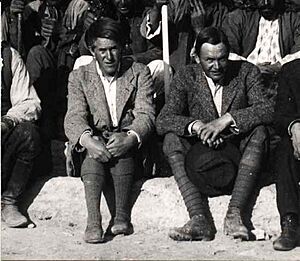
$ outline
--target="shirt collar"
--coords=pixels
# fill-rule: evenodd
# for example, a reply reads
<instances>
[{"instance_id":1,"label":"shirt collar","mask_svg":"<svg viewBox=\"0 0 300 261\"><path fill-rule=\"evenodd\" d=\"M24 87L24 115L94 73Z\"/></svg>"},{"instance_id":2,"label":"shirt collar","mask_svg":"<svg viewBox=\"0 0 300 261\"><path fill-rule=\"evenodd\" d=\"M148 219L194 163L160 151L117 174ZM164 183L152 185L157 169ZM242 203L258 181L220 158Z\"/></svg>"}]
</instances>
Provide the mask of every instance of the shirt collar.
<instances>
[{"instance_id":1,"label":"shirt collar","mask_svg":"<svg viewBox=\"0 0 300 261\"><path fill-rule=\"evenodd\" d=\"M110 83L112 83L115 79L116 81L117 76L119 72L120 66L120 65L119 63L118 68L115 74L112 78L109 78L103 74L102 70L101 70L98 62L97 61L96 59L96 68L97 72L101 79L101 80L105 80Z\"/></svg>"},{"instance_id":2,"label":"shirt collar","mask_svg":"<svg viewBox=\"0 0 300 261\"><path fill-rule=\"evenodd\" d=\"M214 82L211 78L207 76L205 72L203 72L204 75L207 81L209 86L211 87L218 88L222 87L222 85L218 83L214 83Z\"/></svg>"}]
</instances>

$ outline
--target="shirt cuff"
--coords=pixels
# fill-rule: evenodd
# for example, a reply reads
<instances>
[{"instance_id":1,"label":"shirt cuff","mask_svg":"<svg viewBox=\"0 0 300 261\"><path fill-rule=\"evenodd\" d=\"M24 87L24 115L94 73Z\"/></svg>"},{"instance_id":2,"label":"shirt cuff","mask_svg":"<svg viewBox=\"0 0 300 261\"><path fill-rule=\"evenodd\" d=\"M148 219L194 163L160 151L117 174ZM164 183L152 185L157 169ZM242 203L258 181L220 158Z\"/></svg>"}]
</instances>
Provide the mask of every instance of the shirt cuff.
<instances>
[{"instance_id":1,"label":"shirt cuff","mask_svg":"<svg viewBox=\"0 0 300 261\"><path fill-rule=\"evenodd\" d=\"M85 130L81 135L77 144L75 147L75 150L78 152L82 152L86 149L85 148L82 144L82 138L86 135L92 136L92 131L90 130Z\"/></svg>"},{"instance_id":2,"label":"shirt cuff","mask_svg":"<svg viewBox=\"0 0 300 261\"><path fill-rule=\"evenodd\" d=\"M127 130L127 135L134 134L136 137L138 141L138 148L140 148L142 143L140 137L137 132L133 131L134 130L129 130L128 132Z\"/></svg>"},{"instance_id":3,"label":"shirt cuff","mask_svg":"<svg viewBox=\"0 0 300 261\"><path fill-rule=\"evenodd\" d=\"M289 136L292 136L291 129L293 125L294 124L298 122L300 122L300 119L297 119L293 121L289 124L288 128L288 132Z\"/></svg>"},{"instance_id":4,"label":"shirt cuff","mask_svg":"<svg viewBox=\"0 0 300 261\"><path fill-rule=\"evenodd\" d=\"M192 128L195 123L200 121L198 120L196 120L194 121L189 124L187 129L189 134L192 135L196 134L195 133L194 134Z\"/></svg>"},{"instance_id":5,"label":"shirt cuff","mask_svg":"<svg viewBox=\"0 0 300 261\"><path fill-rule=\"evenodd\" d=\"M231 118L233 123L229 126L230 131L237 135L238 135L240 131L239 128L238 128L235 120L230 113L227 112L227 113Z\"/></svg>"}]
</instances>

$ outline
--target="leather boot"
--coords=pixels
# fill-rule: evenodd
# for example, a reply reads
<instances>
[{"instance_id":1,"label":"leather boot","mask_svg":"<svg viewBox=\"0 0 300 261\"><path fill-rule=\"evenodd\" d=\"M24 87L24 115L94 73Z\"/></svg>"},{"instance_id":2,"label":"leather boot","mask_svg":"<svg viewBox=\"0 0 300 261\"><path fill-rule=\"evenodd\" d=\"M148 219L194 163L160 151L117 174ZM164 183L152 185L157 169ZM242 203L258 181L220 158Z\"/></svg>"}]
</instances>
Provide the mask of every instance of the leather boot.
<instances>
[{"instance_id":1,"label":"leather boot","mask_svg":"<svg viewBox=\"0 0 300 261\"><path fill-rule=\"evenodd\" d=\"M2 221L6 223L7 226L15 228L18 227L22 227L26 225L27 225L28 221L26 217L20 213L20 212L17 206L13 204L2 204L1 209L1 215Z\"/></svg>"},{"instance_id":2,"label":"leather boot","mask_svg":"<svg viewBox=\"0 0 300 261\"><path fill-rule=\"evenodd\" d=\"M249 240L249 235L248 230L244 224L243 224L241 216L241 212L239 208L235 207L229 207L224 221L224 231L225 235L233 236L235 238L239 238L243 240Z\"/></svg>"},{"instance_id":3,"label":"leather boot","mask_svg":"<svg viewBox=\"0 0 300 261\"><path fill-rule=\"evenodd\" d=\"M32 170L32 163L27 162L19 159L17 159L10 178L4 191L2 194L1 205L2 203L2 214L1 212L2 220L10 227L20 227L25 226L28 222L27 218L18 210L17 203L19 198L25 190L30 174Z\"/></svg>"},{"instance_id":4,"label":"leather boot","mask_svg":"<svg viewBox=\"0 0 300 261\"><path fill-rule=\"evenodd\" d=\"M280 237L276 239L273 243L273 247L275 250L282 251L287 251L291 250L297 246L297 235L298 219L297 215L293 214L288 214L282 218L281 224L282 230Z\"/></svg>"},{"instance_id":5,"label":"leather boot","mask_svg":"<svg viewBox=\"0 0 300 261\"><path fill-rule=\"evenodd\" d=\"M169 233L169 237L177 241L188 241L197 240L210 241L214 239L216 232L215 227L210 218L203 214L199 214L192 217L183 227L175 228L171 229Z\"/></svg>"}]
</instances>

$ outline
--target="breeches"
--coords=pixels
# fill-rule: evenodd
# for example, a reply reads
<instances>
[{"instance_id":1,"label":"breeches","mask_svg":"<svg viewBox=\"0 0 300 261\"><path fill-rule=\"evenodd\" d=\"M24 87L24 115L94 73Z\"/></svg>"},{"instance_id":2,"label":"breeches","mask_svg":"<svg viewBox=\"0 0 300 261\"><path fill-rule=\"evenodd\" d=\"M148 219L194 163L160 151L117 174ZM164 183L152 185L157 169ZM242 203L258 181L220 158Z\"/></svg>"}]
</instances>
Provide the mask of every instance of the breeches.
<instances>
[{"instance_id":1,"label":"breeches","mask_svg":"<svg viewBox=\"0 0 300 261\"><path fill-rule=\"evenodd\" d=\"M31 165L40 152L41 148L41 142L38 127L33 124L29 122L19 123L14 129L2 136L1 144L2 152L2 160L1 169L2 174L1 176L2 186L3 188L10 178L10 176L13 169L17 159L27 163Z\"/></svg>"}]
</instances>

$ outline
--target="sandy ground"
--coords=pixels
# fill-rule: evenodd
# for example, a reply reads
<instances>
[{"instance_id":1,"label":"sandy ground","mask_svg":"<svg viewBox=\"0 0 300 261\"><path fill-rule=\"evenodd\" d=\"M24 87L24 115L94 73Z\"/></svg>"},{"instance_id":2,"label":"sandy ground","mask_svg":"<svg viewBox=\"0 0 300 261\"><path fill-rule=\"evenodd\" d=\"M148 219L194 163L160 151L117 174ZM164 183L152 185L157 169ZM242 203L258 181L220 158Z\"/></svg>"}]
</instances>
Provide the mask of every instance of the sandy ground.
<instances>
[{"instance_id":1,"label":"sandy ground","mask_svg":"<svg viewBox=\"0 0 300 261\"><path fill-rule=\"evenodd\" d=\"M256 230L254 232L262 239L249 242L242 242L230 238L222 234L223 221L229 200L228 196L210 199L210 204L218 232L214 241L206 242L176 242L168 238L167 234L170 227L183 225L188 219L184 205L173 178L156 178L135 186L135 194L139 194L132 210L132 222L134 226L134 234L127 236L120 236L110 239L106 243L94 245L84 243L82 239L85 226L86 213L82 183L79 178L58 177L42 178L36 181L28 190L22 204L23 208L27 209L30 218L37 227L31 228L16 229L8 228L2 222L1 231L1 252L3 260L56 259L97 260L300 260L300 247L288 252L273 251L272 242L280 232L278 212L276 206L274 185L263 188L257 200L253 213L252 220ZM103 198L101 205L103 216L103 227L106 228L110 218L106 204ZM54 174L61 173L64 169L59 164L54 167ZM61 150L55 155L62 162Z\"/></svg>"}]
</instances>

